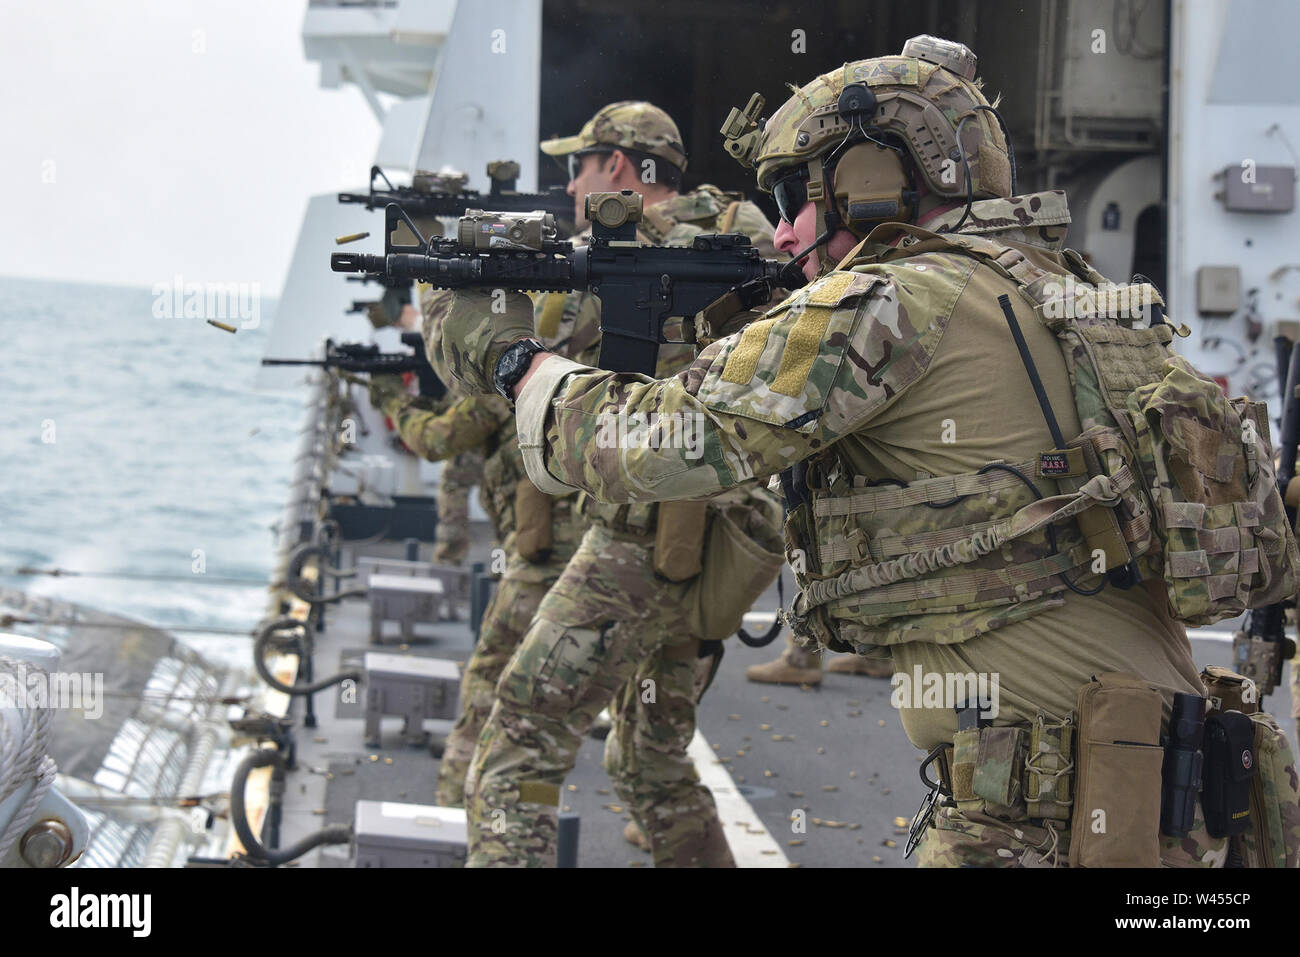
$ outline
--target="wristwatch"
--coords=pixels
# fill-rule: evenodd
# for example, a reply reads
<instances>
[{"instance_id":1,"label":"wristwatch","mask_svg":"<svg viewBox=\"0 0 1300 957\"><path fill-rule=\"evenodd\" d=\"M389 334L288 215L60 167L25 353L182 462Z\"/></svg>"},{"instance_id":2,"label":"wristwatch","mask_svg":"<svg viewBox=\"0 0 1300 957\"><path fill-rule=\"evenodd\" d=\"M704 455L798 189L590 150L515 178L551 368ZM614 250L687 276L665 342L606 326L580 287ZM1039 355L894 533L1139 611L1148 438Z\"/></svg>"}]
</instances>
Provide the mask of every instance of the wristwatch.
<instances>
[{"instance_id":1,"label":"wristwatch","mask_svg":"<svg viewBox=\"0 0 1300 957\"><path fill-rule=\"evenodd\" d=\"M529 368L533 357L538 353L547 351L547 347L535 338L523 338L509 345L502 353L496 364L493 375L493 383L496 391L513 404L514 400L513 389Z\"/></svg>"}]
</instances>

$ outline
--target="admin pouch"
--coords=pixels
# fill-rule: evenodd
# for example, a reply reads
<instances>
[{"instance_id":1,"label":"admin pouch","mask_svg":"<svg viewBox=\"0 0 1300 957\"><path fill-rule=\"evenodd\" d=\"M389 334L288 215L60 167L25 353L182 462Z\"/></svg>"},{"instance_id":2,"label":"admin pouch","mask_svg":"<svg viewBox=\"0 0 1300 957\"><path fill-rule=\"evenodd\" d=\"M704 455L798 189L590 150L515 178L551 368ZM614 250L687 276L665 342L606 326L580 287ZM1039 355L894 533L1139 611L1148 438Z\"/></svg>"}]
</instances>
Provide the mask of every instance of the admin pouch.
<instances>
[{"instance_id":1,"label":"admin pouch","mask_svg":"<svg viewBox=\"0 0 1300 957\"><path fill-rule=\"evenodd\" d=\"M1157 867L1160 863L1160 828L1163 749L1160 744L1162 701L1160 692L1135 675L1105 672L1080 689L1077 699L1077 751L1074 800L1069 859L1070 867Z\"/></svg>"}]
</instances>

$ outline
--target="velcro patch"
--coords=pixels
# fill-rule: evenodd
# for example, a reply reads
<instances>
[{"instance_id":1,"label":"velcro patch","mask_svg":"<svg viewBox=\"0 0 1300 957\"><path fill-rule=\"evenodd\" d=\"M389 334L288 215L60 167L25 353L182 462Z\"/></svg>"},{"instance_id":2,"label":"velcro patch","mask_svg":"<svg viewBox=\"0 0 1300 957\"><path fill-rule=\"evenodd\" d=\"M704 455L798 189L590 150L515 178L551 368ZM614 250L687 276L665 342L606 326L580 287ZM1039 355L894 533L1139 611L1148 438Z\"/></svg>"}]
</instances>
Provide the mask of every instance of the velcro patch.
<instances>
[{"instance_id":1,"label":"velcro patch","mask_svg":"<svg viewBox=\"0 0 1300 957\"><path fill-rule=\"evenodd\" d=\"M553 292L547 294L542 298L541 307L536 326L537 332L542 337L552 339L557 336L562 318L567 297L564 293Z\"/></svg>"},{"instance_id":2,"label":"velcro patch","mask_svg":"<svg viewBox=\"0 0 1300 957\"><path fill-rule=\"evenodd\" d=\"M519 784L520 801L526 803L534 803L548 805L559 805L560 791L558 786L543 781L524 781Z\"/></svg>"},{"instance_id":3,"label":"velcro patch","mask_svg":"<svg viewBox=\"0 0 1300 957\"><path fill-rule=\"evenodd\" d=\"M1078 448L1056 449L1040 452L1038 459L1038 477L1049 478L1061 478L1087 475L1087 469L1082 449Z\"/></svg>"}]
</instances>

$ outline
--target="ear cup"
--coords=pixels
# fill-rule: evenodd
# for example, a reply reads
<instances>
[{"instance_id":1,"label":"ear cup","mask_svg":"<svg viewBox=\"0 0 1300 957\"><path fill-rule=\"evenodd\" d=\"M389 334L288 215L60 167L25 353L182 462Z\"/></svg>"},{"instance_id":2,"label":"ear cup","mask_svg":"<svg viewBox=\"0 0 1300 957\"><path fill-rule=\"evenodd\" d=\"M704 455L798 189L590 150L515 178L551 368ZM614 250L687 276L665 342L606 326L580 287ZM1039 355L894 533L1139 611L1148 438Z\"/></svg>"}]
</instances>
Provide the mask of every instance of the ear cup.
<instances>
[{"instance_id":1,"label":"ear cup","mask_svg":"<svg viewBox=\"0 0 1300 957\"><path fill-rule=\"evenodd\" d=\"M877 223L888 221L908 221L912 219L916 196L903 163L896 151L872 142L863 142L850 147L836 163L834 178L834 192L835 204L845 226L864 235Z\"/></svg>"}]
</instances>

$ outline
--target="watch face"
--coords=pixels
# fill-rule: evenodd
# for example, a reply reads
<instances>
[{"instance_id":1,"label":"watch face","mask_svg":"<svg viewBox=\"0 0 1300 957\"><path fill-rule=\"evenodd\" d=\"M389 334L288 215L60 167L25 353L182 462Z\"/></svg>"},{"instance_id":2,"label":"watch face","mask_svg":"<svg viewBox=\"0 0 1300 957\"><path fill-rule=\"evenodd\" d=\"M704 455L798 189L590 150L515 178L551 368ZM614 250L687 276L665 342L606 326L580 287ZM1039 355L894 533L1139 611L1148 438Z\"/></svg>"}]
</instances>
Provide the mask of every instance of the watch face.
<instances>
[{"instance_id":1,"label":"watch face","mask_svg":"<svg viewBox=\"0 0 1300 957\"><path fill-rule=\"evenodd\" d=\"M498 362L494 379L497 391L506 398L512 400L511 390L527 368L533 355L545 349L540 343L534 340L522 340L507 348Z\"/></svg>"}]
</instances>

